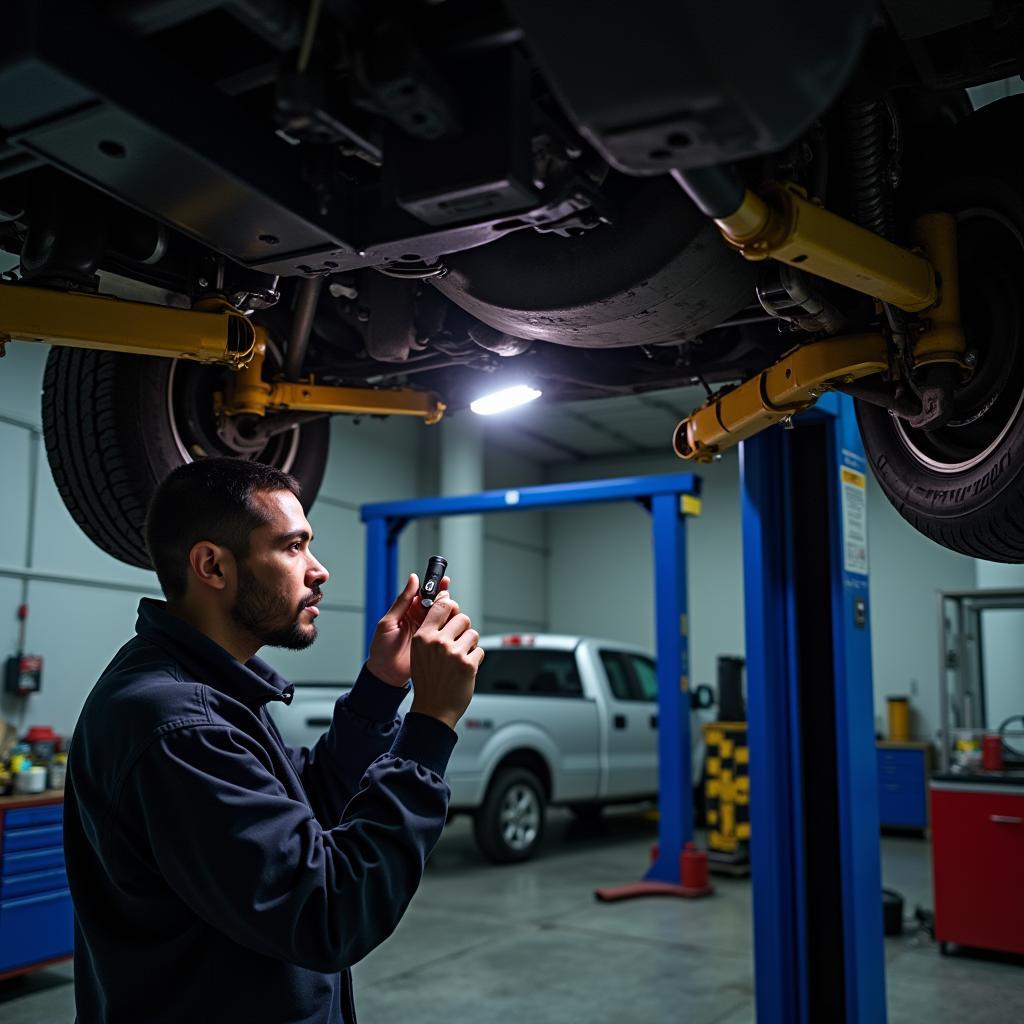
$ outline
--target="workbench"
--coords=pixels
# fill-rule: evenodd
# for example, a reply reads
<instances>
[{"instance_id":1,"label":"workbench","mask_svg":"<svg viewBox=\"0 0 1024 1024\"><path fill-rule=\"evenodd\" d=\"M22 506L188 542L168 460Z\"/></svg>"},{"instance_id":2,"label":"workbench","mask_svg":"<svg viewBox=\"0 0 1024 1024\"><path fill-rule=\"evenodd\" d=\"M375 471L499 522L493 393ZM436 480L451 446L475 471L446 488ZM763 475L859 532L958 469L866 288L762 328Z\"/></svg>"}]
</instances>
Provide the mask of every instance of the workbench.
<instances>
[{"instance_id":1,"label":"workbench","mask_svg":"<svg viewBox=\"0 0 1024 1024\"><path fill-rule=\"evenodd\" d=\"M70 958L73 950L73 910L65 871L63 847L63 790L51 790L40 794L0 797L0 980Z\"/></svg>"},{"instance_id":2,"label":"workbench","mask_svg":"<svg viewBox=\"0 0 1024 1024\"><path fill-rule=\"evenodd\" d=\"M1024 954L1024 888L1021 884L1021 867L1024 862L1024 773L981 773L966 775L938 774L931 781L931 825L933 868L935 937L944 953L949 942L972 947Z\"/></svg>"}]
</instances>

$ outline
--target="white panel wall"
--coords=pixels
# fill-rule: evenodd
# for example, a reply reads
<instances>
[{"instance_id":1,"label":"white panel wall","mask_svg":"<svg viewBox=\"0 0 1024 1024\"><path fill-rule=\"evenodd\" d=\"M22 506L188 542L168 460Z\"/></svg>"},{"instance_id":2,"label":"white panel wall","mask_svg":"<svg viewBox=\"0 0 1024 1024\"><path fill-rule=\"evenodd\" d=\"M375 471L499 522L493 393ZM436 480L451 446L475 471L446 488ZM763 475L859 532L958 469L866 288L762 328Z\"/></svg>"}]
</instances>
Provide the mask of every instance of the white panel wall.
<instances>
[{"instance_id":1,"label":"white panel wall","mask_svg":"<svg viewBox=\"0 0 1024 1024\"><path fill-rule=\"evenodd\" d=\"M545 512L505 512L486 516L484 522L483 608L463 607L481 633L522 631L541 632L548 629L547 557L548 553L546 518ZM531 486L543 483L540 466L488 440L485 449L484 490ZM418 541L418 552L412 565L401 564L400 570L422 572L429 554L447 554L439 549L437 520L423 520ZM420 480L423 497L438 494L436 460L436 439L427 436ZM459 566L454 563L450 566L453 596L460 601Z\"/></svg>"},{"instance_id":2,"label":"white panel wall","mask_svg":"<svg viewBox=\"0 0 1024 1024\"><path fill-rule=\"evenodd\" d=\"M548 512L551 556L548 570L551 629L556 632L577 633L635 643L654 650L654 615L652 534L649 514L637 504L623 502ZM715 683L717 657L722 654L744 655L743 590L737 453L731 452L719 462L699 469L704 481L702 516L689 519L687 530L691 677L694 683ZM687 468L669 452L665 456L556 465L548 471L549 482L682 472Z\"/></svg>"}]
</instances>

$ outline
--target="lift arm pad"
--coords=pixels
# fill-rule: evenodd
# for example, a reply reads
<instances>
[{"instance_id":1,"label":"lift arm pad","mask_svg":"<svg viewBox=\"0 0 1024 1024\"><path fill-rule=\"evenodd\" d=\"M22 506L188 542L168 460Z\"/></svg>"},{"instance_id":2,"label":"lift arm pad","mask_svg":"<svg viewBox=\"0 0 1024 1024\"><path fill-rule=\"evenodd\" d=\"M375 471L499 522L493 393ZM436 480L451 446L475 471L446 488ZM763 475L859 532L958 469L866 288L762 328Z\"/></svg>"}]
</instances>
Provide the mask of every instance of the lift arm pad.
<instances>
[{"instance_id":1,"label":"lift arm pad","mask_svg":"<svg viewBox=\"0 0 1024 1024\"><path fill-rule=\"evenodd\" d=\"M867 334L842 337L814 343L793 350L763 372L701 407L677 426L673 440L675 451L681 459L709 463L716 454L809 407L834 383L851 383L858 379L885 371L889 366L886 342L882 335Z\"/></svg>"}]
</instances>

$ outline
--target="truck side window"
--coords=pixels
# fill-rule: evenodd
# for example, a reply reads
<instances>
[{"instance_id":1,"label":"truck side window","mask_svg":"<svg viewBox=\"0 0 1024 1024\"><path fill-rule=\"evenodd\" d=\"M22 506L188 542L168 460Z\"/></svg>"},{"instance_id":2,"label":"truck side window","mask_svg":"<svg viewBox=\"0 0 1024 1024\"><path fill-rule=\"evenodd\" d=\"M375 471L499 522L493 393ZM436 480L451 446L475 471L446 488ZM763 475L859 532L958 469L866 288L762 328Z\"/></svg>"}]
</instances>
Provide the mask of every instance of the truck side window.
<instances>
[{"instance_id":1,"label":"truck side window","mask_svg":"<svg viewBox=\"0 0 1024 1024\"><path fill-rule=\"evenodd\" d=\"M569 651L549 651L533 649L492 649L487 650L487 655L478 672L475 689L476 693L555 697L581 698L583 694L574 654Z\"/></svg>"},{"instance_id":2,"label":"truck side window","mask_svg":"<svg viewBox=\"0 0 1024 1024\"><path fill-rule=\"evenodd\" d=\"M655 663L649 659L635 655L628 655L633 671L641 692L641 700L654 702L658 701L658 683Z\"/></svg>"},{"instance_id":3,"label":"truck side window","mask_svg":"<svg viewBox=\"0 0 1024 1024\"><path fill-rule=\"evenodd\" d=\"M610 688L615 699L622 701L631 701L640 699L636 694L631 674L622 652L600 651L600 657L607 676Z\"/></svg>"}]
</instances>

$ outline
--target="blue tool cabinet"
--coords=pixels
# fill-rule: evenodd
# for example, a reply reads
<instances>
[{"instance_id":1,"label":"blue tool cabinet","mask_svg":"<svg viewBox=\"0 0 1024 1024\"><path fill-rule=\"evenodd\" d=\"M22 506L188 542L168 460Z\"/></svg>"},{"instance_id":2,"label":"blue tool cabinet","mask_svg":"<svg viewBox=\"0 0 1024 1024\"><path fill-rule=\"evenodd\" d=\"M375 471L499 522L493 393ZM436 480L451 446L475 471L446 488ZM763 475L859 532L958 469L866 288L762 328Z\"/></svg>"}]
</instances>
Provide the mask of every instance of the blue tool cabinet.
<instances>
[{"instance_id":1,"label":"blue tool cabinet","mask_svg":"<svg viewBox=\"0 0 1024 1024\"><path fill-rule=\"evenodd\" d=\"M16 974L70 956L73 948L73 910L65 872L62 839L63 801L60 792L32 797L0 798L0 977Z\"/></svg>"},{"instance_id":2,"label":"blue tool cabinet","mask_svg":"<svg viewBox=\"0 0 1024 1024\"><path fill-rule=\"evenodd\" d=\"M884 741L877 744L880 825L884 827L924 830L928 827L928 780L930 761L930 748L927 743Z\"/></svg>"}]
</instances>

